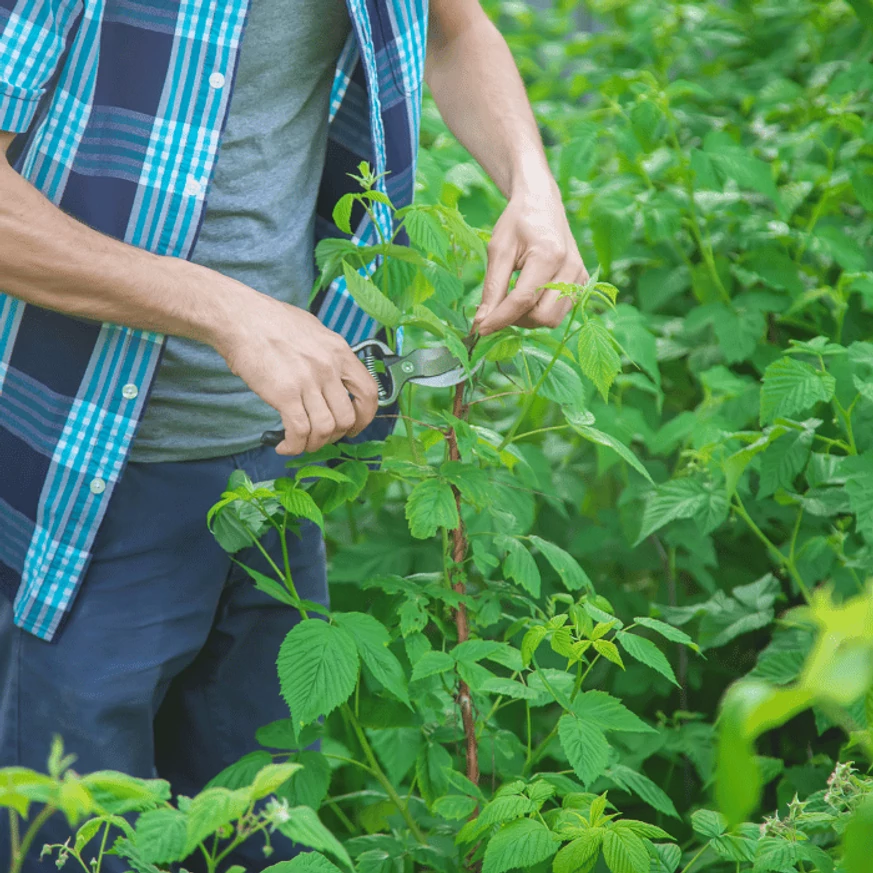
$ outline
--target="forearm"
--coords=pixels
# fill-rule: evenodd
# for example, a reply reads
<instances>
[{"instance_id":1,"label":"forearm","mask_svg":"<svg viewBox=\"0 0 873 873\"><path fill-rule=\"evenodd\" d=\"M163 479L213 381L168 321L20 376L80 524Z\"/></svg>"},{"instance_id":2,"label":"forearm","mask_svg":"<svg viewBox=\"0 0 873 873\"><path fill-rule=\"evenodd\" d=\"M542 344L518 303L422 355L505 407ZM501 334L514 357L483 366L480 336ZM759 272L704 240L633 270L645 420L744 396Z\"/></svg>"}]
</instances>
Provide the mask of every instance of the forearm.
<instances>
[{"instance_id":1,"label":"forearm","mask_svg":"<svg viewBox=\"0 0 873 873\"><path fill-rule=\"evenodd\" d=\"M427 59L426 78L443 119L454 134L485 170L506 197L521 189L542 191L554 185L534 116L519 73L505 40L477 4L464 3L453 9L446 7L446 13L432 16Z\"/></svg>"},{"instance_id":2,"label":"forearm","mask_svg":"<svg viewBox=\"0 0 873 873\"><path fill-rule=\"evenodd\" d=\"M70 218L9 167L0 141L0 289L28 303L91 320L112 322L134 328L187 337L218 347L240 308L246 306L246 296L258 293L184 259L159 256L103 235Z\"/></svg>"}]
</instances>

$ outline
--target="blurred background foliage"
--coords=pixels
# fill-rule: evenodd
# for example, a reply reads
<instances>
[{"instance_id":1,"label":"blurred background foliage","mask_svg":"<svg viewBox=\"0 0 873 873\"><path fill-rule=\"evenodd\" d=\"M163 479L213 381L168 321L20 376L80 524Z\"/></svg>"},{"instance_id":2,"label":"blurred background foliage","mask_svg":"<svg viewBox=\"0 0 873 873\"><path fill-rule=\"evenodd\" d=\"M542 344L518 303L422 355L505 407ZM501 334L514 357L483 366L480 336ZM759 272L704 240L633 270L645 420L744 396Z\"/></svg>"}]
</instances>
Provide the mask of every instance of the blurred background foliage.
<instances>
[{"instance_id":1,"label":"blurred background foliage","mask_svg":"<svg viewBox=\"0 0 873 873\"><path fill-rule=\"evenodd\" d=\"M581 3L486 2L487 10L508 41L521 71L586 265L619 288L618 308L603 316L628 355L608 406L586 382L586 404L601 429L633 447L658 485L654 488L611 451L564 430L544 431L514 444L528 462L510 510L524 534L540 534L569 550L620 616L655 615L681 626L701 645L702 657L678 645L669 653L680 687L636 662L619 672L605 665L593 682L660 727L656 735L634 735L625 743L623 764L644 771L667 794L687 824L669 821L671 833L690 839L690 812L709 801L715 770L715 719L727 685L748 674L777 688L796 681L814 640L813 627L789 613L818 585L831 586L837 601L859 593L873 568L873 261L873 7L865 0L739 0L687 3L674 0L592 0ZM787 816L792 798L822 797L837 760L864 760L873 707L866 689L837 710L816 705L764 734L757 747L764 786L763 809ZM368 574L427 571L439 557L407 536L401 492L387 483L328 526L335 607L366 608L368 595L355 584ZM429 97L424 112L418 202L457 205L471 225L492 227L505 203L500 193L446 129ZM546 401L531 408L530 431L561 425L560 411ZM613 783L610 797L628 815L644 818L652 812ZM443 396L418 391L410 411L416 418L445 404ZM497 432L513 418L513 400L487 407ZM544 594L559 590L555 574L542 562ZM740 868L712 852L700 864Z\"/></svg>"}]
</instances>

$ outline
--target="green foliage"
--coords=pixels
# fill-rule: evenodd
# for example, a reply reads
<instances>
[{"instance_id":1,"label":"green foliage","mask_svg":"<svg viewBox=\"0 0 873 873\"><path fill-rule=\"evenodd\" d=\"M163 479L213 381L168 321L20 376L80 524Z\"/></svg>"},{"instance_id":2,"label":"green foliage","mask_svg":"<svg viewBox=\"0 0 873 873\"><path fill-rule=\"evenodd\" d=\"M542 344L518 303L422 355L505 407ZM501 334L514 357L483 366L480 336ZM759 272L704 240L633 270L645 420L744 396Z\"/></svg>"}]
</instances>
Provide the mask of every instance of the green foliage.
<instances>
[{"instance_id":1,"label":"green foliage","mask_svg":"<svg viewBox=\"0 0 873 873\"><path fill-rule=\"evenodd\" d=\"M867 0L783 3L776 0L590 0L595 29L580 30L578 3L560 2L540 12L522 3L485 3L518 61L574 233L593 279L585 285L549 283L572 302L572 315L557 329L510 329L474 342L468 334L481 290L489 234L505 202L425 100L416 205L393 213L395 235L363 248L346 239L321 242L316 252L321 286L342 275L361 306L411 347L442 343L464 362L469 377L458 392L404 388L398 428L384 443L328 447L285 478L256 484L235 472L207 520L229 554L305 520L324 526L330 552L333 612L299 599L288 563L266 576L247 568L255 585L303 614L278 653L277 670L290 717L258 731L261 749L220 774L199 798L147 797L150 787L74 777L57 751L46 775L0 770L0 803L32 821L34 804L60 809L81 829L72 852L86 853L111 829L132 869L158 873L195 843L226 847L243 834L278 828L316 851L269 869L278 873L392 873L532 870L536 873L694 873L698 870L857 873L870 868L873 698L869 578L873 573L873 140L873 8ZM353 205L390 215L394 208L362 165L359 192L338 202L334 220L347 229ZM258 815L240 805L261 790L278 797ZM119 816L138 811L136 829ZM412 247L396 244L403 227Z\"/></svg>"}]
</instances>

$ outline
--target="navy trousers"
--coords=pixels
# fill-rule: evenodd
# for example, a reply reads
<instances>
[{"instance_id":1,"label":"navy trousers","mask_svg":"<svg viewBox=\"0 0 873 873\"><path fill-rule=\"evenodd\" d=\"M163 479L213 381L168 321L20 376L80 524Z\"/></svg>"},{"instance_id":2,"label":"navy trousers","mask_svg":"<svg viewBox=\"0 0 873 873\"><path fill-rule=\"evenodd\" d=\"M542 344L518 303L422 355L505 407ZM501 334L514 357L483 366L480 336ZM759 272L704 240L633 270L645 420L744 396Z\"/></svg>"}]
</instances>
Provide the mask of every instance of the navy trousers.
<instances>
[{"instance_id":1,"label":"navy trousers","mask_svg":"<svg viewBox=\"0 0 873 873\"><path fill-rule=\"evenodd\" d=\"M266 447L223 458L177 463L128 463L93 546L93 556L66 624L52 644L42 641L12 625L11 605L0 597L0 767L17 765L44 771L53 733L61 734L67 752L77 755L76 772L111 769L146 778L159 777L169 780L175 794L194 795L218 772L255 748L257 727L289 714L280 696L275 661L282 640L300 614L257 591L247 576L217 544L205 526L206 510L218 499L233 469L244 469L255 482L286 475L285 459ZM287 535L294 581L300 596L328 606L324 543L317 526L305 522L299 537ZM254 837L225 865L240 864L253 873L296 854L290 841L277 832L270 839L276 851L267 862L262 852L263 838ZM62 814L55 814L38 838L23 873L46 873L56 869L51 859L37 860L43 843L63 843L71 831ZM5 810L0 810L0 869L5 869L9 856L9 827ZM244 563L273 576L261 554L253 546L235 556ZM279 566L283 565L278 534L274 531L261 542ZM117 857L104 858L103 873L121 873L129 867ZM199 865L195 858L184 865L194 873Z\"/></svg>"}]
</instances>

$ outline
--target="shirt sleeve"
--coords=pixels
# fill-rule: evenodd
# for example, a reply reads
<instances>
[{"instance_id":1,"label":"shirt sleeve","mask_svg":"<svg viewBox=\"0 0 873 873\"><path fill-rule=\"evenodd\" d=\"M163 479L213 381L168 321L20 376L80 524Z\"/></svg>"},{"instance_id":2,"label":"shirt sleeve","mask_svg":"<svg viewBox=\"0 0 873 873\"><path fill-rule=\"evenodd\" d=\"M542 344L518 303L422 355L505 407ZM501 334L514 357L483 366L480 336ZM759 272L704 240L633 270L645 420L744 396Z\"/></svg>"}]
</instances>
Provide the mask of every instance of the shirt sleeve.
<instances>
[{"instance_id":1,"label":"shirt sleeve","mask_svg":"<svg viewBox=\"0 0 873 873\"><path fill-rule=\"evenodd\" d=\"M0 130L16 133L26 130L31 122L62 55L70 28L80 12L79 0L0 0Z\"/></svg>"}]
</instances>

